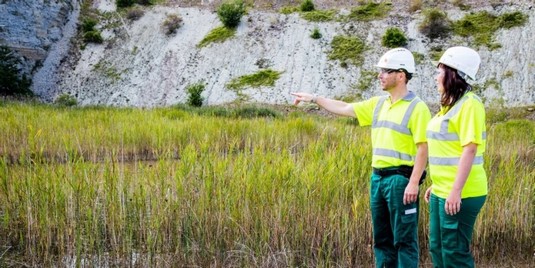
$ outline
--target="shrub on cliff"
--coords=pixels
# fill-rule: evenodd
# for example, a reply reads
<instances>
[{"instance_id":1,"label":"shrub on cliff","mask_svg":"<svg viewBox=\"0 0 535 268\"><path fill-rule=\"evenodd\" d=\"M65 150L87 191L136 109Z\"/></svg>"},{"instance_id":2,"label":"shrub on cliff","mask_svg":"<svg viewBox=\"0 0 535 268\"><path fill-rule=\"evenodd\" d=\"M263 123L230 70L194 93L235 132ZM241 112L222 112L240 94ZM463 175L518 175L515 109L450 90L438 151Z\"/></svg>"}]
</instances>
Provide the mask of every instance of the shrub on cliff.
<instances>
[{"instance_id":1,"label":"shrub on cliff","mask_svg":"<svg viewBox=\"0 0 535 268\"><path fill-rule=\"evenodd\" d=\"M305 0L301 3L300 8L300 10L303 12L307 12L315 10L315 8L314 4L312 0Z\"/></svg>"},{"instance_id":2,"label":"shrub on cliff","mask_svg":"<svg viewBox=\"0 0 535 268\"><path fill-rule=\"evenodd\" d=\"M234 28L238 26L240 22L241 18L245 12L245 6L243 0L231 0L225 2L221 4L217 10L218 17L224 25L226 27L230 28Z\"/></svg>"},{"instance_id":3,"label":"shrub on cliff","mask_svg":"<svg viewBox=\"0 0 535 268\"><path fill-rule=\"evenodd\" d=\"M0 46L0 95L10 96L19 95L33 95L29 88L31 84L30 80L26 78L25 74L22 74L18 67L20 61L8 47L4 46Z\"/></svg>"},{"instance_id":4,"label":"shrub on cliff","mask_svg":"<svg viewBox=\"0 0 535 268\"><path fill-rule=\"evenodd\" d=\"M205 88L205 85L201 82L193 84L187 86L186 90L188 93L188 97L187 104L191 106L197 107L201 107L203 103L204 99L201 95Z\"/></svg>"},{"instance_id":5,"label":"shrub on cliff","mask_svg":"<svg viewBox=\"0 0 535 268\"><path fill-rule=\"evenodd\" d=\"M169 15L168 15L162 26L166 34L166 35L170 35L176 33L176 31L181 25L183 20L182 19L182 18L175 14L171 14Z\"/></svg>"},{"instance_id":6,"label":"shrub on cliff","mask_svg":"<svg viewBox=\"0 0 535 268\"><path fill-rule=\"evenodd\" d=\"M447 17L446 13L438 9L428 9L423 12L424 14L424 18L423 22L419 26L419 31L424 35L431 39L440 38L449 36L451 29L451 22Z\"/></svg>"},{"instance_id":7,"label":"shrub on cliff","mask_svg":"<svg viewBox=\"0 0 535 268\"><path fill-rule=\"evenodd\" d=\"M382 45L389 48L402 47L406 45L407 43L407 39L404 34L400 29L395 27L390 27L392 28L388 28L382 38Z\"/></svg>"}]
</instances>

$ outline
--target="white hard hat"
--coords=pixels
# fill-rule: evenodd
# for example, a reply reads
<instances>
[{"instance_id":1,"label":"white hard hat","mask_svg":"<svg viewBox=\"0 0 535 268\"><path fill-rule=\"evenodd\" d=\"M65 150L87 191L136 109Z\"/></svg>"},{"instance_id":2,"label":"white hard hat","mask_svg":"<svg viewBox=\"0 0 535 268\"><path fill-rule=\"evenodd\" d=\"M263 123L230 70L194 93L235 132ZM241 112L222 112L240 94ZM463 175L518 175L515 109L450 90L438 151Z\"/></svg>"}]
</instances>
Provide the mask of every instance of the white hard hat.
<instances>
[{"instance_id":1,"label":"white hard hat","mask_svg":"<svg viewBox=\"0 0 535 268\"><path fill-rule=\"evenodd\" d=\"M415 63L413 55L410 51L404 48L395 48L386 52L379 60L376 66L380 68L399 70L397 69L403 69L412 74L415 72Z\"/></svg>"},{"instance_id":2,"label":"white hard hat","mask_svg":"<svg viewBox=\"0 0 535 268\"><path fill-rule=\"evenodd\" d=\"M452 68L456 69L464 79L466 75L473 80L475 80L475 76L479 68L481 61L479 54L474 50L467 47L458 46L456 47L452 47L447 49L441 57L437 64L441 63Z\"/></svg>"}]
</instances>

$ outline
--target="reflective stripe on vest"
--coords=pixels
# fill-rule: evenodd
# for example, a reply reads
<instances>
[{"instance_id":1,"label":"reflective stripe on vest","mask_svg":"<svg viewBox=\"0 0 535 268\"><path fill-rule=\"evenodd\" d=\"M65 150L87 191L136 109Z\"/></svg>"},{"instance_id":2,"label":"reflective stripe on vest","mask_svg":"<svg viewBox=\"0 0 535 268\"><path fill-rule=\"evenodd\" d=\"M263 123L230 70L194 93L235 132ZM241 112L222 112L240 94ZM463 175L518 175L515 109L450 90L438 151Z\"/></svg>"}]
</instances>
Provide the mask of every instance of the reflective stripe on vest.
<instances>
[{"instance_id":1,"label":"reflective stripe on vest","mask_svg":"<svg viewBox=\"0 0 535 268\"><path fill-rule=\"evenodd\" d=\"M422 101L415 96L412 98L411 102L408 107L400 124L385 120L378 120L379 114L388 96L382 96L379 100L374 110L373 118L372 123L372 128L386 128L404 134L410 135L412 134L408 126L409 121L413 111L418 103ZM380 156L385 156L407 161L414 161L415 156L400 152L395 150L382 148L373 148L373 154ZM408 94L413 94L412 92Z\"/></svg>"},{"instance_id":2,"label":"reflective stripe on vest","mask_svg":"<svg viewBox=\"0 0 535 268\"><path fill-rule=\"evenodd\" d=\"M409 161L413 161L414 159L414 157L408 154L402 153L394 150L381 148L374 148L373 150L373 154L376 155L391 157L403 160Z\"/></svg>"},{"instance_id":3,"label":"reflective stripe on vest","mask_svg":"<svg viewBox=\"0 0 535 268\"><path fill-rule=\"evenodd\" d=\"M440 132L430 131L426 132L428 139L432 139L440 141L460 141L458 134L453 132L448 132L449 121L453 116L457 115L462 107L462 105L469 97L465 95L466 96L462 97L454 107L445 114L442 122L441 123ZM436 165L457 166L460 160L460 157L429 157L429 164ZM472 165L476 165L483 164L483 156L475 156L474 160ZM482 139L486 141L486 132L482 132ZM477 100L482 101L478 97L474 95Z\"/></svg>"},{"instance_id":4,"label":"reflective stripe on vest","mask_svg":"<svg viewBox=\"0 0 535 268\"><path fill-rule=\"evenodd\" d=\"M434 165L457 166L459 164L460 158L461 157L429 157L429 164ZM481 156L475 156L472 165L476 165L483 164L483 157Z\"/></svg>"}]
</instances>

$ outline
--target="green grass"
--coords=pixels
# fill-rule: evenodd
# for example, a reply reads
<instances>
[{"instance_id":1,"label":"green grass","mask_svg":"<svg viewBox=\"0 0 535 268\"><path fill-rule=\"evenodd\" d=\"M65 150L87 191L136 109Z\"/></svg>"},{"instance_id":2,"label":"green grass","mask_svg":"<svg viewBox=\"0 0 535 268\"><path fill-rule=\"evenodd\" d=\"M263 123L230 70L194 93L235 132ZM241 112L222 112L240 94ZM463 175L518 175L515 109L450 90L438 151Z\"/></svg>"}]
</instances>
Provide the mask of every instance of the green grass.
<instances>
[{"instance_id":1,"label":"green grass","mask_svg":"<svg viewBox=\"0 0 535 268\"><path fill-rule=\"evenodd\" d=\"M465 37L472 37L475 45L484 45L492 49L496 49L502 46L494 41L494 33L501 28L507 29L524 25L527 20L527 16L521 12L517 12L507 13L497 16L486 11L482 11L475 13L471 13L459 20L453 23L453 30L455 34Z\"/></svg>"},{"instance_id":2,"label":"green grass","mask_svg":"<svg viewBox=\"0 0 535 268\"><path fill-rule=\"evenodd\" d=\"M236 30L222 26L214 29L207 34L200 42L197 46L198 47L204 47L212 43L221 43L235 36Z\"/></svg>"},{"instance_id":3,"label":"green grass","mask_svg":"<svg viewBox=\"0 0 535 268\"><path fill-rule=\"evenodd\" d=\"M165 266L236 267L276 266L293 267L359 267L373 263L369 206L370 140L369 129L357 127L351 122L306 115L299 112L274 116L212 116L207 111L217 108L180 107L149 109L91 107L73 108L26 104L1 101L0 106L0 248L0 266L58 266L65 257L75 258L74 266L135 265L149 267ZM485 164L489 177L489 197L478 219L473 240L477 262L499 263L505 258L524 264L532 260L533 220L532 207L535 189L533 160L535 156L535 122L515 118L523 114L508 114L507 121L496 120L489 112L488 143ZM428 211L423 202L419 232L422 261L428 259L427 242ZM235 114L239 108L223 108ZM260 114L261 107L251 109Z\"/></svg>"},{"instance_id":4,"label":"green grass","mask_svg":"<svg viewBox=\"0 0 535 268\"><path fill-rule=\"evenodd\" d=\"M282 14L287 14L285 15L291 14L297 12L301 11L300 10L299 6L284 6L280 8L279 12Z\"/></svg>"},{"instance_id":5,"label":"green grass","mask_svg":"<svg viewBox=\"0 0 535 268\"><path fill-rule=\"evenodd\" d=\"M301 17L306 20L308 21L315 22L323 22L330 21L334 20L334 19L336 15L336 11L332 10L316 10L312 11L306 12L301 12Z\"/></svg>"},{"instance_id":6,"label":"green grass","mask_svg":"<svg viewBox=\"0 0 535 268\"><path fill-rule=\"evenodd\" d=\"M360 6L353 8L348 16L349 20L368 21L377 20L386 17L391 9L391 3L379 3L369 2Z\"/></svg>"},{"instance_id":7,"label":"green grass","mask_svg":"<svg viewBox=\"0 0 535 268\"><path fill-rule=\"evenodd\" d=\"M362 54L366 49L365 42L358 37L354 36L343 36L339 35L334 37L331 43L332 50L329 53L328 58L331 60L338 60L344 63L350 63L354 65L359 66L363 64L363 58Z\"/></svg>"},{"instance_id":8,"label":"green grass","mask_svg":"<svg viewBox=\"0 0 535 268\"><path fill-rule=\"evenodd\" d=\"M278 80L280 76L281 72L275 71L270 69L266 69L250 75L246 75L236 78L232 80L227 84L227 88L237 90L242 89L248 87L258 88L263 86L272 87L275 85L276 80Z\"/></svg>"}]
</instances>

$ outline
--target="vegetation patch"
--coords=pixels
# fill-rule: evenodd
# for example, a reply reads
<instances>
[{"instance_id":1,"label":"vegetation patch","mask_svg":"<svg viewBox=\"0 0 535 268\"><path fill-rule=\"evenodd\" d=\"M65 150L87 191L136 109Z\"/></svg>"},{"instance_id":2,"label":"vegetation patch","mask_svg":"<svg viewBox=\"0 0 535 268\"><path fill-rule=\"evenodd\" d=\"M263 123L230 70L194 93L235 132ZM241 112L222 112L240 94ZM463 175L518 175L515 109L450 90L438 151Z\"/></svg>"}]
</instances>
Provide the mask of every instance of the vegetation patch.
<instances>
[{"instance_id":1,"label":"vegetation patch","mask_svg":"<svg viewBox=\"0 0 535 268\"><path fill-rule=\"evenodd\" d=\"M241 20L241 18L245 13L245 5L243 0L229 0L221 4L217 10L218 17L225 27L234 28L238 26Z\"/></svg>"},{"instance_id":2,"label":"vegetation patch","mask_svg":"<svg viewBox=\"0 0 535 268\"><path fill-rule=\"evenodd\" d=\"M160 1L158 0L116 0L116 6L119 8L126 8L134 5L135 4L143 5L147 6L158 3Z\"/></svg>"},{"instance_id":3,"label":"vegetation patch","mask_svg":"<svg viewBox=\"0 0 535 268\"><path fill-rule=\"evenodd\" d=\"M98 23L97 19L91 18L88 18L84 19L81 26L83 39L86 43L97 43L99 44L103 42L103 39L99 30L95 28Z\"/></svg>"},{"instance_id":4,"label":"vegetation patch","mask_svg":"<svg viewBox=\"0 0 535 268\"><path fill-rule=\"evenodd\" d=\"M68 94L62 94L56 98L54 102L57 106L64 107L69 107L76 106L78 103L76 98Z\"/></svg>"},{"instance_id":5,"label":"vegetation patch","mask_svg":"<svg viewBox=\"0 0 535 268\"><path fill-rule=\"evenodd\" d=\"M110 62L103 60L102 60L93 66L93 70L98 72L102 74L106 77L107 77L114 82L115 82L121 79L121 74Z\"/></svg>"},{"instance_id":6,"label":"vegetation patch","mask_svg":"<svg viewBox=\"0 0 535 268\"><path fill-rule=\"evenodd\" d=\"M142 9L138 8L135 8L128 10L126 14L127 19L134 21L139 19L144 15L144 11Z\"/></svg>"},{"instance_id":7,"label":"vegetation patch","mask_svg":"<svg viewBox=\"0 0 535 268\"><path fill-rule=\"evenodd\" d=\"M369 2L360 6L353 8L348 16L348 18L352 20L365 21L370 21L374 20L381 19L387 16L387 15L391 9L391 3L383 3L385 2L379 3Z\"/></svg>"},{"instance_id":8,"label":"vegetation patch","mask_svg":"<svg viewBox=\"0 0 535 268\"><path fill-rule=\"evenodd\" d=\"M205 36L197 46L198 47L204 47L211 43L212 43L216 42L221 43L234 36L235 36L236 29L229 28L222 26L214 29Z\"/></svg>"},{"instance_id":9,"label":"vegetation patch","mask_svg":"<svg viewBox=\"0 0 535 268\"><path fill-rule=\"evenodd\" d=\"M421 64L423 62L424 58L425 58L423 54L416 52L412 52L414 59L416 64Z\"/></svg>"},{"instance_id":10,"label":"vegetation patch","mask_svg":"<svg viewBox=\"0 0 535 268\"><path fill-rule=\"evenodd\" d=\"M218 107L193 107L145 108L91 107L64 109L49 105L0 102L0 146L2 153L0 160L0 225L1 263L7 265L40 263L47 267L72 265L98 267L113 263L132 263L132 252L136 253L136 265L143 267L165 266L181 267L187 264L205 267L214 264L243 267L256 267L262 261L273 257L273 252L293 252L276 256L280 266L303 267L331 266L354 267L361 263L374 263L367 247L354 246L369 244L370 217L357 217L369 212L369 177L372 154L369 128L355 127L350 118L335 119L295 112L274 120L270 114L277 114L266 108L250 106L232 108ZM500 122L516 116L511 109L498 108L498 116L487 110L487 148L484 156L492 198L488 199L477 226L478 234L474 239L479 251L489 253L476 255L477 263L491 263L497 267L512 267L520 262L529 264L533 257L520 249L531 249L533 242L533 199L535 195L534 164L535 121L525 119ZM426 230L418 229L421 245L425 244ZM235 261L237 251L243 251L255 258L246 256ZM428 226L429 218L422 214L420 225ZM196 116L203 112L216 114L216 116ZM421 187L426 188L432 183L428 179ZM290 112L297 108L282 107ZM279 239L268 239L275 234Z\"/></svg>"},{"instance_id":11,"label":"vegetation patch","mask_svg":"<svg viewBox=\"0 0 535 268\"><path fill-rule=\"evenodd\" d=\"M506 29L518 26L524 25L527 20L527 15L520 12L505 13L499 16L494 15L486 11L480 11L482 12L472 13L467 15L461 19L453 23L453 30L455 34L465 37L472 37L475 45L482 45L486 46L491 50L502 46L494 41L494 33L501 28L506 28Z\"/></svg>"},{"instance_id":12,"label":"vegetation patch","mask_svg":"<svg viewBox=\"0 0 535 268\"><path fill-rule=\"evenodd\" d=\"M358 85L357 84L357 89L361 91L361 92L366 90L370 88L372 86L373 80L374 82L377 78L377 72L368 70L365 70L361 71L361 74Z\"/></svg>"},{"instance_id":13,"label":"vegetation patch","mask_svg":"<svg viewBox=\"0 0 535 268\"><path fill-rule=\"evenodd\" d=\"M315 39L319 39L323 36L322 35L319 30L318 28L314 28L310 36L311 38Z\"/></svg>"},{"instance_id":14,"label":"vegetation patch","mask_svg":"<svg viewBox=\"0 0 535 268\"><path fill-rule=\"evenodd\" d=\"M430 57L432 61L438 61L444 52L443 48L439 46L434 46L436 47L431 47L429 54Z\"/></svg>"},{"instance_id":15,"label":"vegetation patch","mask_svg":"<svg viewBox=\"0 0 535 268\"><path fill-rule=\"evenodd\" d=\"M419 31L424 35L431 39L431 40L439 38L443 38L448 37L451 31L451 21L447 17L446 13L441 10L436 8L431 8L433 9L428 9L424 10L423 15L424 13L424 18L423 22L419 26Z\"/></svg>"},{"instance_id":16,"label":"vegetation patch","mask_svg":"<svg viewBox=\"0 0 535 268\"><path fill-rule=\"evenodd\" d=\"M414 12L421 9L422 5L422 0L412 0L410 1L409 10L410 12Z\"/></svg>"},{"instance_id":17,"label":"vegetation patch","mask_svg":"<svg viewBox=\"0 0 535 268\"><path fill-rule=\"evenodd\" d=\"M276 118L282 115L277 111L266 107L254 106L256 105L248 106L249 105L235 107L213 106L194 107L182 105L178 105L174 108L188 113L193 114L204 116L214 117L233 118L239 118L243 119L248 118Z\"/></svg>"},{"instance_id":18,"label":"vegetation patch","mask_svg":"<svg viewBox=\"0 0 535 268\"><path fill-rule=\"evenodd\" d=\"M301 11L299 10L301 9L297 6L284 6L279 9L279 11L281 14L285 14L287 15L293 13Z\"/></svg>"},{"instance_id":19,"label":"vegetation patch","mask_svg":"<svg viewBox=\"0 0 535 268\"><path fill-rule=\"evenodd\" d=\"M315 11L306 12L302 12L301 15L302 18L308 21L315 22L321 22L330 21L334 20L336 13L334 10L313 10Z\"/></svg>"},{"instance_id":20,"label":"vegetation patch","mask_svg":"<svg viewBox=\"0 0 535 268\"><path fill-rule=\"evenodd\" d=\"M31 81L20 71L18 66L22 63L21 62L18 57L16 57L14 52L6 46L0 46L0 95L5 95L9 96L18 95L34 95L30 90Z\"/></svg>"},{"instance_id":21,"label":"vegetation patch","mask_svg":"<svg viewBox=\"0 0 535 268\"><path fill-rule=\"evenodd\" d=\"M354 36L343 36L339 35L334 37L331 43L332 50L329 53L328 58L331 60L340 60L342 64L347 64L348 62L354 65L358 66L362 65L363 59L362 54L366 49L365 42L358 37Z\"/></svg>"},{"instance_id":22,"label":"vegetation patch","mask_svg":"<svg viewBox=\"0 0 535 268\"><path fill-rule=\"evenodd\" d=\"M202 106L204 99L201 95L202 93L205 89L205 85L203 82L199 82L194 84L188 85L186 88L187 93L188 91L188 95L187 104L191 106L198 107Z\"/></svg>"},{"instance_id":23,"label":"vegetation patch","mask_svg":"<svg viewBox=\"0 0 535 268\"><path fill-rule=\"evenodd\" d=\"M402 47L406 45L408 40L403 32L399 28L395 27L390 27L392 28L388 28L382 38L382 45L386 47L391 48Z\"/></svg>"},{"instance_id":24,"label":"vegetation patch","mask_svg":"<svg viewBox=\"0 0 535 268\"><path fill-rule=\"evenodd\" d=\"M316 10L314 4L312 0L305 0L301 3L300 8L300 10L303 12L308 12Z\"/></svg>"},{"instance_id":25,"label":"vegetation patch","mask_svg":"<svg viewBox=\"0 0 535 268\"><path fill-rule=\"evenodd\" d=\"M181 17L176 14L169 14L164 22L163 21L162 27L166 35L170 35L175 34L182 24L183 21Z\"/></svg>"},{"instance_id":26,"label":"vegetation patch","mask_svg":"<svg viewBox=\"0 0 535 268\"><path fill-rule=\"evenodd\" d=\"M265 86L272 87L275 85L275 81L279 79L281 72L275 71L270 69L266 69L250 75L246 75L236 78L232 80L226 85L228 89L233 89L237 90L242 89L246 87L251 87L255 88Z\"/></svg>"}]
</instances>

